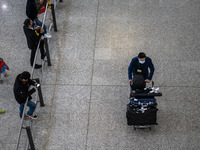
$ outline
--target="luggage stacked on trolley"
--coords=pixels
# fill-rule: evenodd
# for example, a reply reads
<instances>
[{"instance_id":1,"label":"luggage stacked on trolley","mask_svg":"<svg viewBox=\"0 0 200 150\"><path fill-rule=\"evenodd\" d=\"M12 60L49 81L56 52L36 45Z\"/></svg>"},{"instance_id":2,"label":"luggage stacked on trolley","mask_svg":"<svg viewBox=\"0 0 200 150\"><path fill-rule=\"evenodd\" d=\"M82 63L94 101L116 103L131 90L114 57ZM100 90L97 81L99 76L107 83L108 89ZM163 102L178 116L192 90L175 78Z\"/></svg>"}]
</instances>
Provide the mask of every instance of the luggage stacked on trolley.
<instances>
[{"instance_id":1,"label":"luggage stacked on trolley","mask_svg":"<svg viewBox=\"0 0 200 150\"><path fill-rule=\"evenodd\" d=\"M127 122L128 125L133 125L135 130L138 128L149 128L150 131L151 129L151 125L157 125L157 111L158 111L157 107L157 103L155 97L156 96L162 96L162 93L158 92L159 88L154 88L154 83L152 80L152 87L150 87L146 88L146 84L144 80L144 82L136 81L133 80L133 83L131 83L130 98L130 102L131 103L127 104L127 110L126 114Z\"/></svg>"}]
</instances>

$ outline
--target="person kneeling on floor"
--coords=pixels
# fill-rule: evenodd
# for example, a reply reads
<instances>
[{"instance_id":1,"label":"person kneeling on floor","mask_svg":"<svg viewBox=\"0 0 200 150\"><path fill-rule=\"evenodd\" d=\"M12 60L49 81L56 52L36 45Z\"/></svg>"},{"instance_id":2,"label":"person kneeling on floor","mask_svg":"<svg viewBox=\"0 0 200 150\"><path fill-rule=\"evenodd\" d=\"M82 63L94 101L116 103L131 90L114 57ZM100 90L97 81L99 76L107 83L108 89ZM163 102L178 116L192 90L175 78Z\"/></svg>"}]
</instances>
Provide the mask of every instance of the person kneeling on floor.
<instances>
[{"instance_id":1,"label":"person kneeling on floor","mask_svg":"<svg viewBox=\"0 0 200 150\"><path fill-rule=\"evenodd\" d=\"M26 71L22 72L24 73L19 74L16 78L14 85L14 95L16 100L20 105L19 109L20 111L19 116L20 114L20 118L22 118L24 107L25 103L28 97L28 101L27 105L29 108L28 112L26 113L28 114L23 117L26 118L37 119L37 116L32 114L34 112L36 108L36 104L30 100L33 98L31 96L38 88L35 87L30 90L29 89L30 85L32 85L37 86L35 85L39 84L30 79L30 73Z\"/></svg>"}]
</instances>

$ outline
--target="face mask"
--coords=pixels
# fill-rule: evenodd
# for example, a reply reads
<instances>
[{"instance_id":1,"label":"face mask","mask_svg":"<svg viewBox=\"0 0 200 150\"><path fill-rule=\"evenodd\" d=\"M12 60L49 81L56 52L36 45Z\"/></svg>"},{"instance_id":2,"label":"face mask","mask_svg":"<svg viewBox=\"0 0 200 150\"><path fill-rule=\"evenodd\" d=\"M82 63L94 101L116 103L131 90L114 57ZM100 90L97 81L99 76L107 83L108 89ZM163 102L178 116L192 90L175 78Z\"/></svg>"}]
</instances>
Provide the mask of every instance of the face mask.
<instances>
[{"instance_id":1,"label":"face mask","mask_svg":"<svg viewBox=\"0 0 200 150\"><path fill-rule=\"evenodd\" d=\"M139 60L140 65L141 64L144 64L145 62L146 61L141 61Z\"/></svg>"}]
</instances>

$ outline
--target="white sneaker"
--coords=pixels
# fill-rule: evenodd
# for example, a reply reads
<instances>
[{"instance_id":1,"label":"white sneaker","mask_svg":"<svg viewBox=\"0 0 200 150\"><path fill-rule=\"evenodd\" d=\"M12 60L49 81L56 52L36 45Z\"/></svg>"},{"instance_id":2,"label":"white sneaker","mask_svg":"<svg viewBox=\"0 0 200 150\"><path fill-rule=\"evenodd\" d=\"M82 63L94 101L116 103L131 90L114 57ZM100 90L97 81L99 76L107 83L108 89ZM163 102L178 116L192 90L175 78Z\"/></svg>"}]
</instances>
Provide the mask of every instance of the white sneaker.
<instances>
[{"instance_id":1,"label":"white sneaker","mask_svg":"<svg viewBox=\"0 0 200 150\"><path fill-rule=\"evenodd\" d=\"M52 36L49 34L47 33L43 35L47 38L51 38Z\"/></svg>"}]
</instances>

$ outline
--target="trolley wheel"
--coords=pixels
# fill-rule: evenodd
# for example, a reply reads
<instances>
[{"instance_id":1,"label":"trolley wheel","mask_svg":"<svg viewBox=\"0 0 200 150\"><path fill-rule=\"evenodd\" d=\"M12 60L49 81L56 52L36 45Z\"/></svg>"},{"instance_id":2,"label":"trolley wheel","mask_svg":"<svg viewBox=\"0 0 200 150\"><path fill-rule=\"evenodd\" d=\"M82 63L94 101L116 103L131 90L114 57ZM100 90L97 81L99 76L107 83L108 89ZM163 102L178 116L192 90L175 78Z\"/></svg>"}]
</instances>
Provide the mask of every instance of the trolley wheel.
<instances>
[{"instance_id":1,"label":"trolley wheel","mask_svg":"<svg viewBox=\"0 0 200 150\"><path fill-rule=\"evenodd\" d=\"M151 130L151 127L149 127L149 130Z\"/></svg>"}]
</instances>

